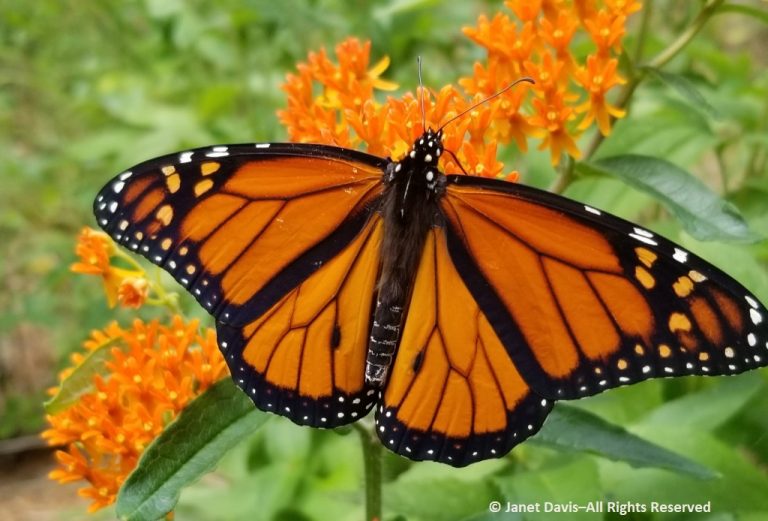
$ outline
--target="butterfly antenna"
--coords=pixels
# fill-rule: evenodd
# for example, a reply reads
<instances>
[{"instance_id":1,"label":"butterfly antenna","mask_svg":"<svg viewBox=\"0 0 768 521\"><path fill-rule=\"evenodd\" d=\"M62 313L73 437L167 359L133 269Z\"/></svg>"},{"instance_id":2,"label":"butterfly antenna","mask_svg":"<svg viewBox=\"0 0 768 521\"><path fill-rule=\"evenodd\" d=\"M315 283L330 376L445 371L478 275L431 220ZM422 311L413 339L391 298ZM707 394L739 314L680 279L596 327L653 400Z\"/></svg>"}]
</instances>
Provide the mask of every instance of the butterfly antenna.
<instances>
[{"instance_id":1,"label":"butterfly antenna","mask_svg":"<svg viewBox=\"0 0 768 521\"><path fill-rule=\"evenodd\" d=\"M450 119L437 130L440 131L445 128L449 124L482 105L505 93L513 87L522 82L526 82L532 84L536 83L531 77L522 77L511 83L501 90L478 102Z\"/></svg>"},{"instance_id":2,"label":"butterfly antenna","mask_svg":"<svg viewBox=\"0 0 768 521\"><path fill-rule=\"evenodd\" d=\"M422 132L426 131L426 118L425 109L424 92L424 88L422 78L422 60L421 56L417 56L418 72L418 76L420 91L420 100L422 116Z\"/></svg>"}]
</instances>

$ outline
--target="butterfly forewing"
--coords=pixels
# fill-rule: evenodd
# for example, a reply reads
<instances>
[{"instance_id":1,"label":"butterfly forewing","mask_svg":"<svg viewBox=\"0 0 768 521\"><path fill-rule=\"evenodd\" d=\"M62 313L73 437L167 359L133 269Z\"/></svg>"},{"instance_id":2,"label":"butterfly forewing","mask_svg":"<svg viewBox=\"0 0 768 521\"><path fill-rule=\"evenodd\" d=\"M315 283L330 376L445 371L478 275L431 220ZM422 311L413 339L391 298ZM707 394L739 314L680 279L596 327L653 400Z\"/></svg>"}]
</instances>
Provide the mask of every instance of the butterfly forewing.
<instances>
[{"instance_id":1,"label":"butterfly forewing","mask_svg":"<svg viewBox=\"0 0 768 521\"><path fill-rule=\"evenodd\" d=\"M768 330L765 322L766 310L746 288L721 271L669 241L635 225L585 205L521 185L452 175L442 206L446 216L451 255L471 291L490 320L525 379L539 394L551 399L567 399L594 394L607 389L653 377L691 375L733 374L766 364L768 352Z\"/></svg>"},{"instance_id":2,"label":"butterfly forewing","mask_svg":"<svg viewBox=\"0 0 768 521\"><path fill-rule=\"evenodd\" d=\"M231 324L242 324L257 317L325 262L332 258L359 233L372 213L378 195L384 161L369 155L314 145L273 144L222 146L179 153L146 162L118 176L101 191L94 204L97 221L117 242L140 253L172 274L214 317Z\"/></svg>"}]
</instances>

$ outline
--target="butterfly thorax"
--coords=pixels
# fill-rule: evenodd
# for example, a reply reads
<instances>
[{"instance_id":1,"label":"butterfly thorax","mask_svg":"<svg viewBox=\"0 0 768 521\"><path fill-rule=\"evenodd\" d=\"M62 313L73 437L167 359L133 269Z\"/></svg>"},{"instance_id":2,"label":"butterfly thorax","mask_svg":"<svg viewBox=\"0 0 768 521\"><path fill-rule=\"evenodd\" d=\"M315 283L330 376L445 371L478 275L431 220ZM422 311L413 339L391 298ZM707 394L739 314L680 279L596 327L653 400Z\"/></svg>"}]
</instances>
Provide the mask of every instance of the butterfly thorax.
<instances>
[{"instance_id":1,"label":"butterfly thorax","mask_svg":"<svg viewBox=\"0 0 768 521\"><path fill-rule=\"evenodd\" d=\"M388 164L384 176L385 190L380 209L384 222L384 233L381 249L381 273L367 357L366 372L366 382L376 387L383 387L398 344L402 323L426 237L430 229L439 223L440 212L437 203L444 191L446 178L438 169L439 158L443 151L441 131L435 132L430 128L415 142L407 154L400 161L393 161Z\"/></svg>"}]
</instances>

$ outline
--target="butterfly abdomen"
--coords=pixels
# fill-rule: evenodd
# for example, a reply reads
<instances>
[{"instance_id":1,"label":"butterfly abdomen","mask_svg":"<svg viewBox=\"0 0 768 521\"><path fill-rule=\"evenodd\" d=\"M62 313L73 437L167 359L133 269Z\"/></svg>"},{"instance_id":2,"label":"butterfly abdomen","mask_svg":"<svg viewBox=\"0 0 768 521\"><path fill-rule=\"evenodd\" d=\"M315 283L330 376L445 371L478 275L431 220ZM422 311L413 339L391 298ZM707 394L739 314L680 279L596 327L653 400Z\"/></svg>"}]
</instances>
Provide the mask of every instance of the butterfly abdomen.
<instances>
[{"instance_id":1,"label":"butterfly abdomen","mask_svg":"<svg viewBox=\"0 0 768 521\"><path fill-rule=\"evenodd\" d=\"M403 306L396 303L383 304L381 300L377 300L372 325L369 346L366 363L366 382L380 388L384 386L389 368L396 352L400 333L403 310Z\"/></svg>"},{"instance_id":2,"label":"butterfly abdomen","mask_svg":"<svg viewBox=\"0 0 768 521\"><path fill-rule=\"evenodd\" d=\"M387 381L387 374L396 353L403 324L404 311L408 309L408 303L428 232L432 227L441 224L440 211L437 204L443 186L440 182L445 178L432 164L438 155L433 156L434 146L429 147L423 138L421 146L417 144L409 155L401 161L390 163L385 172L384 180L386 187L382 200L380 211L384 222L384 234L381 246L381 271L366 360L366 383L382 389Z\"/></svg>"}]
</instances>

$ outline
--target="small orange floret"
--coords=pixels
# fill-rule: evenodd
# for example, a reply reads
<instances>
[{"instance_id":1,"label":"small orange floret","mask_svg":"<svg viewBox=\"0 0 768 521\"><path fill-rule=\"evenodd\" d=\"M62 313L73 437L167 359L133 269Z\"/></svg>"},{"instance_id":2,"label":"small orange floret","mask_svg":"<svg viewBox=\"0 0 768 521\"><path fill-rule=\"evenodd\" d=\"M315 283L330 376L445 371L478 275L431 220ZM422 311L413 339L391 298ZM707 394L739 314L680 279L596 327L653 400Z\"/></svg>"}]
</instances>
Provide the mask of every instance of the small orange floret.
<instances>
[{"instance_id":1,"label":"small orange floret","mask_svg":"<svg viewBox=\"0 0 768 521\"><path fill-rule=\"evenodd\" d=\"M625 116L625 111L609 103L606 98L607 93L612 87L627 82L616 72L618 60L614 58L605 60L597 56L590 56L587 60L587 66L581 68L574 73L575 78L584 88L588 95L588 100L578 106L577 110L587 114L578 127L581 129L588 128L595 120L600 130L603 135L608 135L611 130L611 116L619 118Z\"/></svg>"},{"instance_id":2,"label":"small orange floret","mask_svg":"<svg viewBox=\"0 0 768 521\"><path fill-rule=\"evenodd\" d=\"M118 289L118 299L121 305L125 307L137 309L143 305L149 294L149 283L146 278L130 276L122 280Z\"/></svg>"},{"instance_id":3,"label":"small orange floret","mask_svg":"<svg viewBox=\"0 0 768 521\"><path fill-rule=\"evenodd\" d=\"M71 265L71 271L78 273L87 274L104 275L110 268L110 257L114 251L114 246L108 235L85 226L81 231L76 246L76 253L81 260Z\"/></svg>"}]
</instances>

